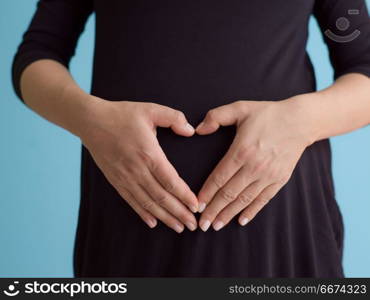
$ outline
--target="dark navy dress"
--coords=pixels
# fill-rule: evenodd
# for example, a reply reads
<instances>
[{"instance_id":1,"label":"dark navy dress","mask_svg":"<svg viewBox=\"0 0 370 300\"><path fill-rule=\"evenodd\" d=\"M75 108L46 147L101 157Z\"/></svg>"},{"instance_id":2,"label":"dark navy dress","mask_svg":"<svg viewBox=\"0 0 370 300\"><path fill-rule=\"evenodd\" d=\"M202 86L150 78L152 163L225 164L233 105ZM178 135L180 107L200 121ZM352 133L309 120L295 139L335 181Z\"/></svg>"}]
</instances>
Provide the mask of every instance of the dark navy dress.
<instances>
[{"instance_id":1,"label":"dark navy dress","mask_svg":"<svg viewBox=\"0 0 370 300\"><path fill-rule=\"evenodd\" d=\"M335 72L335 78L347 73L356 72L370 76L370 21L364 0L106 0L40 0L36 13L14 58L13 77L15 89L20 97L19 81L23 69L35 60L46 58L53 59L67 66L74 53L77 41L91 12L96 14L96 28L92 86L91 94L112 101L125 100L155 102L183 111L192 125L198 124L209 109L238 100L263 100L278 101L295 95L314 91L316 87L313 68L306 52L309 19L312 14L316 17L323 32L330 30L330 38L323 34ZM178 234L161 223L154 229L150 229L122 199L100 171L86 148L82 147L81 199L74 251L74 272L77 277L109 276L244 277L342 277L343 226L342 219L335 197L331 169L331 156L329 140L321 140L307 148L298 163L290 180L250 224L244 227L239 225L236 218L218 233L212 229L205 232L199 229ZM195 193L227 150L235 134L235 126L222 128L214 134L207 136L181 137L164 128L158 129L158 139L170 161ZM351 42L335 41L333 37L350 38L356 29L361 33Z\"/></svg>"}]
</instances>

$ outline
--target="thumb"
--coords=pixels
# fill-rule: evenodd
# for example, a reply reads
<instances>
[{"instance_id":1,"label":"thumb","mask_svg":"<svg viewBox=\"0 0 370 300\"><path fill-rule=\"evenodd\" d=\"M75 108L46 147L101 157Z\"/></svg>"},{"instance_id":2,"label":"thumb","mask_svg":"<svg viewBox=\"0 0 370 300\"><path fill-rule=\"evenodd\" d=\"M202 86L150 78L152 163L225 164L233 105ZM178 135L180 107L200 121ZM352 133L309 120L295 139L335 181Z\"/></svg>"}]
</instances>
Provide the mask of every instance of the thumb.
<instances>
[{"instance_id":1,"label":"thumb","mask_svg":"<svg viewBox=\"0 0 370 300\"><path fill-rule=\"evenodd\" d=\"M238 102L233 102L235 103L225 105L209 110L206 115L204 119L196 128L196 133L202 135L210 134L216 132L220 126L228 126L236 124L240 118L242 109L239 106Z\"/></svg>"},{"instance_id":2,"label":"thumb","mask_svg":"<svg viewBox=\"0 0 370 300\"><path fill-rule=\"evenodd\" d=\"M176 134L184 136L191 136L195 133L195 129L188 122L183 112L171 108L163 105L155 104L155 109L153 110L152 119L154 125L161 127L170 127Z\"/></svg>"}]
</instances>

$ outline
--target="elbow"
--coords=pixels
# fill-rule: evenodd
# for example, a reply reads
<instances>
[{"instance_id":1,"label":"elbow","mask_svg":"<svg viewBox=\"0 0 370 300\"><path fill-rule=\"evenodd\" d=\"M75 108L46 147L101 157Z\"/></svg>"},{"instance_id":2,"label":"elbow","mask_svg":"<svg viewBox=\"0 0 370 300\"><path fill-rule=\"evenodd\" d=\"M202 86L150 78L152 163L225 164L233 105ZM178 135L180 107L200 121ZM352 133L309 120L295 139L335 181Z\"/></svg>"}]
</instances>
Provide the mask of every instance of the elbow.
<instances>
[{"instance_id":1,"label":"elbow","mask_svg":"<svg viewBox=\"0 0 370 300\"><path fill-rule=\"evenodd\" d=\"M27 105L22 94L21 85L21 78L24 71L29 65L38 60L45 59L51 59L60 63L68 68L69 60L53 51L47 51L44 49L34 49L32 50L18 50L13 59L11 70L12 85L15 93L20 101L27 106Z\"/></svg>"}]
</instances>

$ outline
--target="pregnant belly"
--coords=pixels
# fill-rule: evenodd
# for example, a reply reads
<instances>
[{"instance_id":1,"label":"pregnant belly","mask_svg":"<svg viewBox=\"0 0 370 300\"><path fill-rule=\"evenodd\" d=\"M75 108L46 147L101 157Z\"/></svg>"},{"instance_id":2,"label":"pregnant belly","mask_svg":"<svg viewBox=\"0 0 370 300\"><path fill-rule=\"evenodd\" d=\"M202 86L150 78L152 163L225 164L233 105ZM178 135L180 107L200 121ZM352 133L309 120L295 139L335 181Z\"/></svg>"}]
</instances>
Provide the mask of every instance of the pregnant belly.
<instances>
[{"instance_id":1,"label":"pregnant belly","mask_svg":"<svg viewBox=\"0 0 370 300\"><path fill-rule=\"evenodd\" d=\"M151 102L174 108L183 112L191 125L196 126L205 116L209 110L239 100L251 100L255 101L264 100L275 101L313 90L310 80L303 79L311 76L309 70L298 71L299 76L294 72L266 72L266 64L252 64L253 60L238 51L216 51L212 56L207 56L208 51L201 51L191 47L192 51L189 55L181 55L177 52L167 56L161 53L161 60L151 52L146 52L141 55L130 53L125 55L121 54L115 63L109 62L110 58L97 57L95 68L92 93L101 98L113 101L128 101ZM222 127L213 134L205 136L195 135L189 138L178 136L169 129L165 128L158 128L157 135L159 142L168 158L178 172L195 192L199 189L212 170L227 151L235 135L235 126ZM281 76L287 73L290 76Z\"/></svg>"},{"instance_id":2,"label":"pregnant belly","mask_svg":"<svg viewBox=\"0 0 370 300\"><path fill-rule=\"evenodd\" d=\"M114 87L110 89L105 87L101 89L94 88L93 94L102 98L114 101L124 100L128 101L151 102L170 107L182 111L191 125L196 126L201 122L210 109L231 103L238 100L276 100L269 98L266 92L257 96L254 84L242 84L242 78L232 80L231 83L222 85L219 79L218 84L183 80L180 85L180 80L168 80L168 88L158 84L158 80L148 81L142 85L129 80L119 84L120 88ZM157 138L166 156L180 175L194 192L198 191L208 176L230 147L236 132L235 126L219 127L215 133L203 136L197 135L190 137L177 136L170 128L157 128ZM269 89L272 94L274 89Z\"/></svg>"}]
</instances>

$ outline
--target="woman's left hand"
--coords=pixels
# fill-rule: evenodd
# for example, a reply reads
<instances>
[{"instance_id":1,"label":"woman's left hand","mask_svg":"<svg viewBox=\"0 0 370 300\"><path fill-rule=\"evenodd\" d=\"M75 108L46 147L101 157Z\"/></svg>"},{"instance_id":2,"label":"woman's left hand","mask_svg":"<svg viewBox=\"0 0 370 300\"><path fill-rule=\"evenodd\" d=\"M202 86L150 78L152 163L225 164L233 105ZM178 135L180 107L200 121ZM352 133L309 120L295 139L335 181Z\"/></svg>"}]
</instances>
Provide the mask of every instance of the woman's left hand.
<instances>
[{"instance_id":1,"label":"woman's left hand","mask_svg":"<svg viewBox=\"0 0 370 300\"><path fill-rule=\"evenodd\" d=\"M203 231L207 230L212 223L214 230L218 230L230 222L232 218L241 212L239 219L239 224L244 225L255 217L258 212L267 204L288 181L299 159L306 147L314 142L310 117L310 114L300 102L300 97L308 97L303 95L280 101L238 101L210 110L203 121L196 127L196 132L201 135L211 134L221 126L237 125L237 133L228 151L207 179L198 194L200 212L202 212L199 224Z\"/></svg>"}]
</instances>

